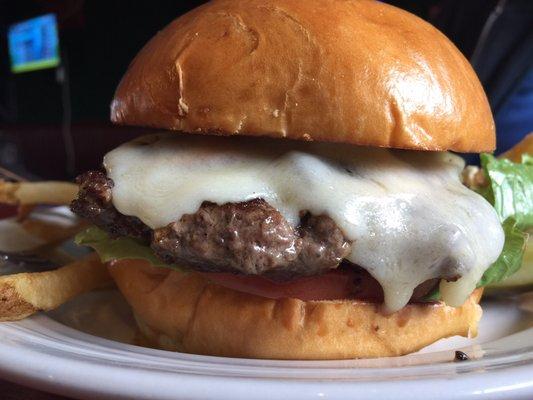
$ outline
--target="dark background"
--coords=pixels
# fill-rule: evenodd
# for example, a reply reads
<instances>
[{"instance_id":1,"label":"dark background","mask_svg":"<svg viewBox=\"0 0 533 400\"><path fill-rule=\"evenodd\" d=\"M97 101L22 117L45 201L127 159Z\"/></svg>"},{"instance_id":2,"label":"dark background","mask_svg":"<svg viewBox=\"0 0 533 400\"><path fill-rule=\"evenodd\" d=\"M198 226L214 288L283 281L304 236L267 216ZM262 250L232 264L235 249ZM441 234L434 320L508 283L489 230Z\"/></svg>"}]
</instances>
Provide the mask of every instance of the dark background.
<instances>
[{"instance_id":1,"label":"dark background","mask_svg":"<svg viewBox=\"0 0 533 400\"><path fill-rule=\"evenodd\" d=\"M109 123L109 105L116 86L131 60L144 44L159 30L177 16L203 1L128 1L108 0L104 1L64 0L0 0L0 144L0 158L2 165L26 176L37 176L52 179L72 178L77 172L98 166L104 152L122 142L138 135L140 130L136 129L111 127ZM61 128L63 116L62 89L56 78L56 70L52 69L16 74L10 73L7 47L6 30L10 24L50 12L56 13L58 21L62 62L68 63L72 125L76 158L74 171L67 171L65 148Z\"/></svg>"},{"instance_id":2,"label":"dark background","mask_svg":"<svg viewBox=\"0 0 533 400\"><path fill-rule=\"evenodd\" d=\"M98 166L104 152L143 131L137 128L119 128L109 125L109 106L115 88L131 60L148 39L177 16L198 5L204 1L155 0L149 1L93 0L0 0L0 164L29 178L72 179L77 172ZM510 95L518 90L519 83L531 68L533 57L533 1L527 0L504 0L505 11L477 53L474 65L488 93L495 116ZM62 61L68 72L68 80L71 115L71 134L74 142L75 164L68 168L61 124L64 116L62 91L65 87L58 83L55 69L16 74L10 73L7 49L6 30L10 24L50 12L56 13L58 19ZM401 1L388 1L411 11L430 21L446 33L469 59L479 46L480 37L488 18L503 2L494 0L447 0ZM525 59L513 66L507 60L521 58Z\"/></svg>"}]
</instances>

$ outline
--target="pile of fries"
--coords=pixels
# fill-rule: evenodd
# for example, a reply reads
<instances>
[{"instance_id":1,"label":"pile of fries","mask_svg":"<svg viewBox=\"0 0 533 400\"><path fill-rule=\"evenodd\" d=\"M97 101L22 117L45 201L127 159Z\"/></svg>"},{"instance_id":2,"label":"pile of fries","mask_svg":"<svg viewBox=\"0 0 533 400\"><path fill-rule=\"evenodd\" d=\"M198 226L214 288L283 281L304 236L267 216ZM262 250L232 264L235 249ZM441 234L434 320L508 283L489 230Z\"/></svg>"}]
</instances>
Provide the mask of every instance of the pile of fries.
<instances>
[{"instance_id":1,"label":"pile of fries","mask_svg":"<svg viewBox=\"0 0 533 400\"><path fill-rule=\"evenodd\" d=\"M0 181L0 203L17 206L18 214L7 222L18 224L17 229L35 240L27 242L35 245L11 253L7 248L0 255L5 261L0 267L0 321L11 321L23 319L39 311L48 311L56 308L75 296L109 284L111 280L104 265L100 261L97 255L92 253L83 258L64 263L70 258L56 248L64 242L73 238L73 236L86 226L85 222L80 220L67 225L41 219L36 217L34 211L38 205L68 205L75 197L78 191L76 184L65 182L16 182ZM53 259L59 264L66 264L55 269L38 272L27 272L11 274L5 274L5 266L11 259L22 260L26 259L39 260L39 256L46 260Z\"/></svg>"}]
</instances>

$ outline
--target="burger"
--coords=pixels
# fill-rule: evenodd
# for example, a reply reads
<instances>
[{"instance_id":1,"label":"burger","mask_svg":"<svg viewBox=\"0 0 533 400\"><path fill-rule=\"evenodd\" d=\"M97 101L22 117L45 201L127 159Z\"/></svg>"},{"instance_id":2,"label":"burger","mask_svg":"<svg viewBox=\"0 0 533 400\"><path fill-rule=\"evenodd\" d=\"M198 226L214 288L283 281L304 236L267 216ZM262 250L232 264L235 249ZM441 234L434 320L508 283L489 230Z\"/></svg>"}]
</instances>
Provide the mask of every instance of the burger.
<instances>
[{"instance_id":1,"label":"burger","mask_svg":"<svg viewBox=\"0 0 533 400\"><path fill-rule=\"evenodd\" d=\"M124 144L105 155L102 170L87 172L78 177L79 195L70 208L93 225L76 240L97 250L133 311L140 330L150 345L169 350L220 356L280 359L333 359L391 356L413 352L439 339L454 335L475 336L480 315L481 286L504 249L505 234L501 216L489 201L463 184L464 160L452 152L469 153L491 152L495 147L495 127L485 93L469 63L441 32L412 14L373 0L214 0L178 18L152 38L132 62L117 89L111 105L111 120L117 124L154 128L147 135Z\"/></svg>"}]
</instances>

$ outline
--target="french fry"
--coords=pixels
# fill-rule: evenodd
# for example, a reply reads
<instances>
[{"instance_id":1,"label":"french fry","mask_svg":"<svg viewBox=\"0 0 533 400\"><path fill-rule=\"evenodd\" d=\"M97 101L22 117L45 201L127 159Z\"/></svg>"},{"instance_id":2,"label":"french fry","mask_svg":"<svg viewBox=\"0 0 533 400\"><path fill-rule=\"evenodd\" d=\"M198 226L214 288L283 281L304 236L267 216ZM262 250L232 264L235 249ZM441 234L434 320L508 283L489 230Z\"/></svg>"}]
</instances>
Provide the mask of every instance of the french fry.
<instances>
[{"instance_id":1,"label":"french fry","mask_svg":"<svg viewBox=\"0 0 533 400\"><path fill-rule=\"evenodd\" d=\"M75 183L55 181L31 182L14 182L0 181L0 203L19 205L49 204L52 205L67 205L75 198L78 191L78 187Z\"/></svg>"},{"instance_id":2,"label":"french fry","mask_svg":"<svg viewBox=\"0 0 533 400\"><path fill-rule=\"evenodd\" d=\"M43 251L47 251L56 246L73 237L88 225L87 221L73 218L60 212L54 213L54 209L49 209L47 213L42 215L36 214L28 217L22 221L12 218L0 220L0 251L11 253L20 253L40 255Z\"/></svg>"},{"instance_id":3,"label":"french fry","mask_svg":"<svg viewBox=\"0 0 533 400\"><path fill-rule=\"evenodd\" d=\"M501 158L507 158L514 162L518 163L522 161L521 160L522 154L529 154L533 155L533 132L531 132L521 141L506 152L498 156Z\"/></svg>"},{"instance_id":4,"label":"french fry","mask_svg":"<svg viewBox=\"0 0 533 400\"><path fill-rule=\"evenodd\" d=\"M49 221L32 218L28 218L19 223L24 230L24 231L31 235L41 239L48 245L52 244L57 244L75 236L79 232L89 224L83 220L78 220L77 223L68 225L63 225Z\"/></svg>"},{"instance_id":5,"label":"french fry","mask_svg":"<svg viewBox=\"0 0 533 400\"><path fill-rule=\"evenodd\" d=\"M52 271L33 273L23 273L11 275L0 276L0 321L11 321L23 319L39 311L48 311L56 308L73 297L108 284L111 280L106 268L100 261L97 254L93 253L85 258Z\"/></svg>"}]
</instances>

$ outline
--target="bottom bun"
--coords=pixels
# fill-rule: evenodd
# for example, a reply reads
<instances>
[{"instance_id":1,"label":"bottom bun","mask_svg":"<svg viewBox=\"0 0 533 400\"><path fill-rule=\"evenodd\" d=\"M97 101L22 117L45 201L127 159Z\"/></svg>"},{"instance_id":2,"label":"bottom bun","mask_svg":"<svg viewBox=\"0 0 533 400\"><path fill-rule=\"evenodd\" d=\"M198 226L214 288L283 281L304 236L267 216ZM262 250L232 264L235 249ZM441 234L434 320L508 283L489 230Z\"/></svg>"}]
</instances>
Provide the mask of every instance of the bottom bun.
<instances>
[{"instance_id":1,"label":"bottom bun","mask_svg":"<svg viewBox=\"0 0 533 400\"><path fill-rule=\"evenodd\" d=\"M482 313L478 303L483 290L476 290L461 307L453 308L442 303L410 304L398 312L390 315L381 314L379 304L353 300L333 301L303 301L296 299L269 299L240 292L217 285L197 273L185 273L151 266L148 262L137 260L121 260L109 263L109 270L121 291L133 309L141 331L151 345L162 349L217 356L274 359L306 359L310 360L364 358L402 355L416 351L442 338L458 335L471 337L477 335L477 325Z\"/></svg>"}]
</instances>

